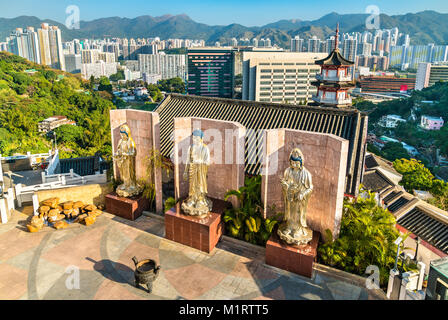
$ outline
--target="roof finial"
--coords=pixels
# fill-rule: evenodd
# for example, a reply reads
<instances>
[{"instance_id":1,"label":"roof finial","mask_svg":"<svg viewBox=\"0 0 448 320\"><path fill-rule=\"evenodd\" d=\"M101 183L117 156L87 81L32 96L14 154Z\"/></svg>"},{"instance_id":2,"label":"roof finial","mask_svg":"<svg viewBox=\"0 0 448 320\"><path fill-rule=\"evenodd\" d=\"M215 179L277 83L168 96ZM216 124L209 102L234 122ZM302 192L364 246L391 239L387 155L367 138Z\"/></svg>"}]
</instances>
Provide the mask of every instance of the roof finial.
<instances>
[{"instance_id":1,"label":"roof finial","mask_svg":"<svg viewBox=\"0 0 448 320\"><path fill-rule=\"evenodd\" d=\"M339 42L339 23L338 21L336 30L335 43L335 47L334 49L335 51L338 50Z\"/></svg>"}]
</instances>

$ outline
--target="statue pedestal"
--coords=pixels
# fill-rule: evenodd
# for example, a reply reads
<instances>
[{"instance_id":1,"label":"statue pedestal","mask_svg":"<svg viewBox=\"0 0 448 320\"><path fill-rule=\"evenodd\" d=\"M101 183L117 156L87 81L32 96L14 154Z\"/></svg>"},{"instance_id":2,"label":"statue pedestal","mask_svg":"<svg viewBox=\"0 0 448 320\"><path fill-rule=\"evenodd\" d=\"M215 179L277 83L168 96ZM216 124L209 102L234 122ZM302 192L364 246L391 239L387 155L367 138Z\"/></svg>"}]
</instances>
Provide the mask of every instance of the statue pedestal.
<instances>
[{"instance_id":1,"label":"statue pedestal","mask_svg":"<svg viewBox=\"0 0 448 320\"><path fill-rule=\"evenodd\" d=\"M304 276L311 278L312 277L313 263L316 259L318 242L319 242L320 233L316 231L313 231L313 239L306 245L302 245L298 246L294 245L289 245L280 240L275 230L272 234L266 245L265 260L266 264L285 270Z\"/></svg>"},{"instance_id":2,"label":"statue pedestal","mask_svg":"<svg viewBox=\"0 0 448 320\"><path fill-rule=\"evenodd\" d=\"M140 196L129 198L120 197L114 192L106 195L106 212L113 214L132 221L136 219L141 216L143 211L149 209L149 200Z\"/></svg>"},{"instance_id":3,"label":"statue pedestal","mask_svg":"<svg viewBox=\"0 0 448 320\"><path fill-rule=\"evenodd\" d=\"M215 199L211 199L213 203L212 211L206 217L202 218L187 215L182 212L181 203L183 200L178 202L176 206L165 212L165 238L191 247L209 253L213 250L224 232L224 221L220 218L226 208L230 207L230 203L222 200Z\"/></svg>"}]
</instances>

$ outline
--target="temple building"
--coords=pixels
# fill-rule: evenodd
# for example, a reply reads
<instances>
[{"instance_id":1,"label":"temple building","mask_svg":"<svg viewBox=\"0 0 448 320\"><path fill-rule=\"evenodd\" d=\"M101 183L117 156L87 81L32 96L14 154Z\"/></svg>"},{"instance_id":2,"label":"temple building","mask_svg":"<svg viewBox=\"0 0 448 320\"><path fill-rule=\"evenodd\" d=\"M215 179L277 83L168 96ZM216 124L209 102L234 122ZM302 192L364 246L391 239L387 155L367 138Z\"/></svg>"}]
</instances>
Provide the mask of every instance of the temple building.
<instances>
[{"instance_id":1,"label":"temple building","mask_svg":"<svg viewBox=\"0 0 448 320\"><path fill-rule=\"evenodd\" d=\"M354 87L354 85L351 73L354 64L355 63L344 58L341 54L338 48L339 34L339 26L338 24L336 31L335 43L334 48L330 55L324 59L315 61L316 64L321 66L321 73L316 75L316 81L312 84L317 87L317 94L312 97L313 100L320 105L326 107L335 107L339 108L344 107L350 107L352 104L352 100L348 91Z\"/></svg>"},{"instance_id":2,"label":"temple building","mask_svg":"<svg viewBox=\"0 0 448 320\"><path fill-rule=\"evenodd\" d=\"M325 108L313 106L304 106L278 103L249 101L177 94L171 93L159 104L155 110L160 116L160 136L161 152L164 157L171 158L174 143L172 135L174 127L174 118L193 117L238 122L248 130L245 140L245 173L251 175L260 175L263 149L263 138L264 130L283 128L312 132L333 134L349 141L348 157L345 181L345 194L353 196L357 195L363 171L366 148L367 126L368 115L354 108Z\"/></svg>"}]
</instances>

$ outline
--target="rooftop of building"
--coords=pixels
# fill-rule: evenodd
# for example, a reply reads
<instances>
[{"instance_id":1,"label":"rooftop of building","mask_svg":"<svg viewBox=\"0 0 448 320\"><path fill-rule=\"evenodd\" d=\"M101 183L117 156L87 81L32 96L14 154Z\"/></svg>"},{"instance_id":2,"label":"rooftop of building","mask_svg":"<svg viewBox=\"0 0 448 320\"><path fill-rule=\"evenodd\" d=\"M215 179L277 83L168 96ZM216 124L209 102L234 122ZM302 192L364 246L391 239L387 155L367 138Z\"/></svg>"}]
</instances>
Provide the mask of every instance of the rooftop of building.
<instances>
[{"instance_id":1,"label":"rooftop of building","mask_svg":"<svg viewBox=\"0 0 448 320\"><path fill-rule=\"evenodd\" d=\"M443 258L431 261L431 266L435 268L438 271L447 277L448 277L448 257L445 257Z\"/></svg>"},{"instance_id":2,"label":"rooftop of building","mask_svg":"<svg viewBox=\"0 0 448 320\"><path fill-rule=\"evenodd\" d=\"M67 117L65 116L54 116L50 117L42 121L49 122L60 120L67 120Z\"/></svg>"},{"instance_id":3,"label":"rooftop of building","mask_svg":"<svg viewBox=\"0 0 448 320\"><path fill-rule=\"evenodd\" d=\"M432 116L422 115L422 119L423 117L427 119L427 120L438 121L442 120L443 122L443 118L441 117L436 117Z\"/></svg>"}]
</instances>

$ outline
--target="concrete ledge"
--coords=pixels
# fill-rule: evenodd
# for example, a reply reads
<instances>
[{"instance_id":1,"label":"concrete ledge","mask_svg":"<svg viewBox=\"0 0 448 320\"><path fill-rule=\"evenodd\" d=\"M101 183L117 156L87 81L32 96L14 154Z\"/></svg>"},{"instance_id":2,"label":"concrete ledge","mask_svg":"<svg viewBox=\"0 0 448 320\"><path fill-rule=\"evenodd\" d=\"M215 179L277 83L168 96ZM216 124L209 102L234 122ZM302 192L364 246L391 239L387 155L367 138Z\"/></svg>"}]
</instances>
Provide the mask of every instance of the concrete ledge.
<instances>
[{"instance_id":1,"label":"concrete ledge","mask_svg":"<svg viewBox=\"0 0 448 320\"><path fill-rule=\"evenodd\" d=\"M337 278L345 282L347 282L360 287L366 288L370 293L373 296L377 299L384 300L388 300L388 299L385 293L382 289L367 289L365 283L366 285L366 278L337 269L318 263L314 263L314 270L324 274L330 274L329 277Z\"/></svg>"}]
</instances>

